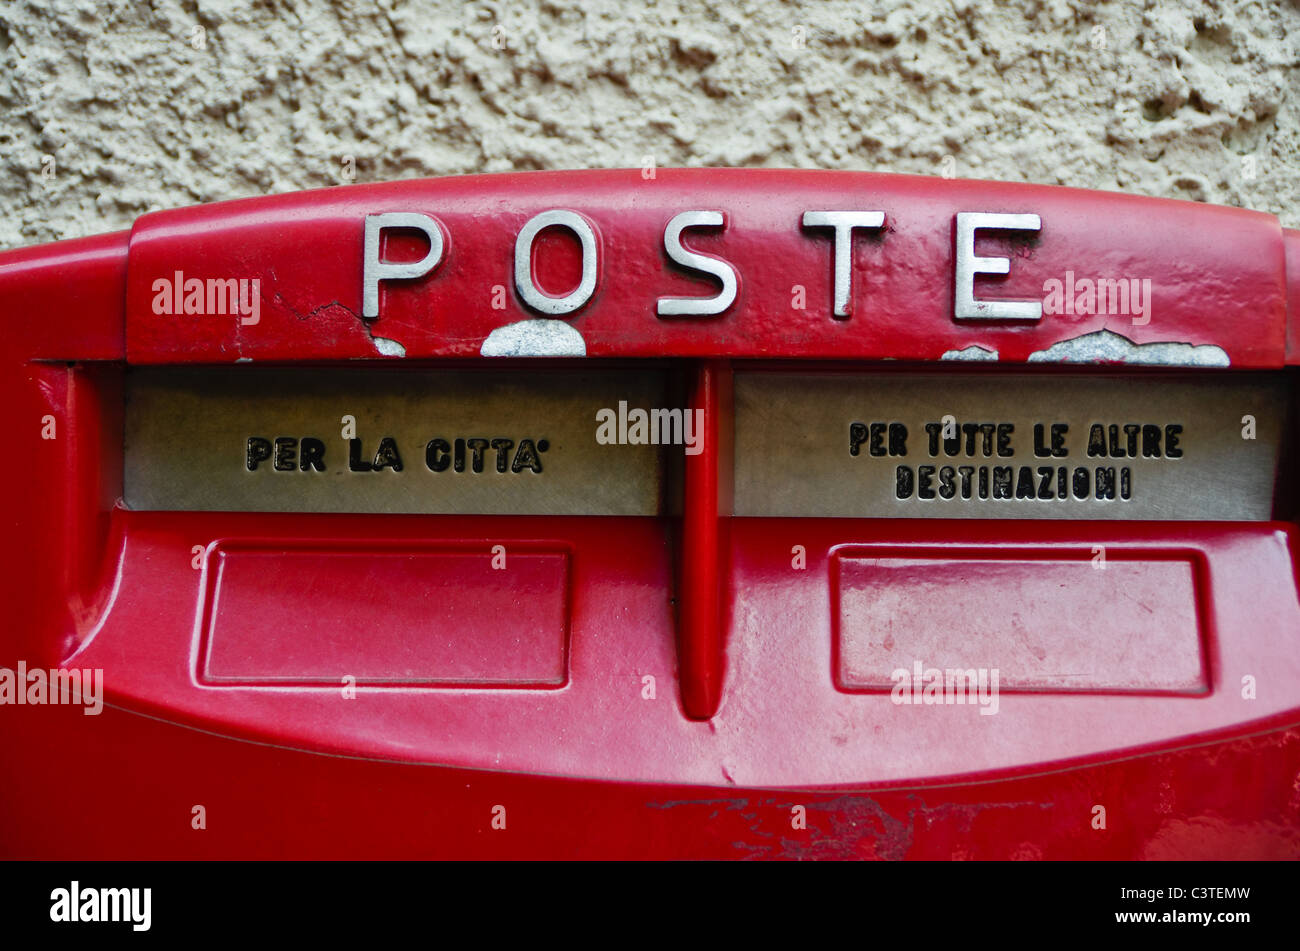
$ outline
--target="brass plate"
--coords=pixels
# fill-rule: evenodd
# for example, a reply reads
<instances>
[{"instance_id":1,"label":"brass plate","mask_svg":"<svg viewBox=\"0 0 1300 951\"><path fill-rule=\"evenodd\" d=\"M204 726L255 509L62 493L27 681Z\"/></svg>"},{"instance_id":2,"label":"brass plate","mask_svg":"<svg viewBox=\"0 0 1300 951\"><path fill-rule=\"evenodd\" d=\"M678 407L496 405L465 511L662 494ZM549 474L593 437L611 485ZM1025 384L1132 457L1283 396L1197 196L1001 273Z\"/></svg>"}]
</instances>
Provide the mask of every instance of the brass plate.
<instances>
[{"instance_id":1,"label":"brass plate","mask_svg":"<svg viewBox=\"0 0 1300 951\"><path fill-rule=\"evenodd\" d=\"M1276 377L1243 377L1221 374L1148 378L1039 374L885 374L744 372L735 379L735 514L743 516L1247 520L1269 519L1286 401L1282 380ZM1088 454L1093 425L1100 425L1105 456ZM938 455L932 455L927 424L937 425ZM1254 439L1242 438L1245 416L1254 417ZM1035 455L1035 425L1042 425L1041 449L1050 455ZM1052 424L1060 425L1057 454L1052 456ZM999 455L999 425L1005 438ZM945 434L944 416L953 417Z\"/></svg>"},{"instance_id":2,"label":"brass plate","mask_svg":"<svg viewBox=\"0 0 1300 951\"><path fill-rule=\"evenodd\" d=\"M634 370L567 371L286 369L243 368L139 369L128 376L124 458L124 501L132 509L285 512L651 515L660 513L663 484L662 447L654 445L603 445L596 443L597 411L627 401L630 406L666 406L664 374ZM402 467L352 471L349 442L343 438L343 416L355 417L358 463L374 465L383 437L394 439ZM463 447L463 471L456 471L457 439L510 440L509 448L481 447L480 472L475 472L473 446ZM248 470L249 437L266 440L271 454ZM446 440L432 455L435 471L425 461L429 442ZM316 462L305 437L321 442L320 462ZM280 446L278 471L275 439L295 440Z\"/></svg>"}]
</instances>

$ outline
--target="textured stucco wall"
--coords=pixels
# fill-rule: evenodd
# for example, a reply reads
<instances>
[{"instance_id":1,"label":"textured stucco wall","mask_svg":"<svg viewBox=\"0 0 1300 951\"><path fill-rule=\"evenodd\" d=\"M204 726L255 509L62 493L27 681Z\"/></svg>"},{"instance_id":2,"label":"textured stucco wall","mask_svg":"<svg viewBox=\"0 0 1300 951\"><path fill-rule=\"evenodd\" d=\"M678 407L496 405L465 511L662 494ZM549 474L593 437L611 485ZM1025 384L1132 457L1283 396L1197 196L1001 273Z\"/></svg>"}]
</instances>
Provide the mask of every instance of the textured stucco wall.
<instances>
[{"instance_id":1,"label":"textured stucco wall","mask_svg":"<svg viewBox=\"0 0 1300 951\"><path fill-rule=\"evenodd\" d=\"M704 5L669 2L369 3L315 0L203 0L95 3L84 0L8 0L0 6L0 248L124 228L139 214L157 208L341 183L509 169L637 166L648 156L661 165L758 165L866 169L1057 183L1235 204L1276 213L1290 226L1300 225L1300 14L1296 0L1115 4L1044 0L1013 5L947 0L872 3L833 1L799 7L770 0Z\"/></svg>"}]
</instances>

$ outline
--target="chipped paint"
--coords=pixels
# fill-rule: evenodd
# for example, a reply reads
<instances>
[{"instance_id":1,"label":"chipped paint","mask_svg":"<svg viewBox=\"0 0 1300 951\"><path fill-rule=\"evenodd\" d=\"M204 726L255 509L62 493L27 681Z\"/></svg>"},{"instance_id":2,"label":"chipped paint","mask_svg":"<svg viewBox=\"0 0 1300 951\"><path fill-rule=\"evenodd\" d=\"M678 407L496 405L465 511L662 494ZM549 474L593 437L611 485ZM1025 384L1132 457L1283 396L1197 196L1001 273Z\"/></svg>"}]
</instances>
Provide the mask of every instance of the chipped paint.
<instances>
[{"instance_id":1,"label":"chipped paint","mask_svg":"<svg viewBox=\"0 0 1300 951\"><path fill-rule=\"evenodd\" d=\"M493 329L482 345L480 353L484 357L586 356L585 340L579 332L569 324L561 320L539 318L520 321Z\"/></svg>"},{"instance_id":2,"label":"chipped paint","mask_svg":"<svg viewBox=\"0 0 1300 951\"><path fill-rule=\"evenodd\" d=\"M1144 365L1208 367L1228 367L1231 360L1223 349L1215 345L1195 345L1184 342L1165 341L1137 344L1121 335L1105 329L1055 343L1046 350L1033 352L1026 362L1095 363L1121 363Z\"/></svg>"},{"instance_id":3,"label":"chipped paint","mask_svg":"<svg viewBox=\"0 0 1300 951\"><path fill-rule=\"evenodd\" d=\"M406 357L406 348L397 341L387 338L372 335L372 340L379 352L385 356L394 357Z\"/></svg>"},{"instance_id":4,"label":"chipped paint","mask_svg":"<svg viewBox=\"0 0 1300 951\"><path fill-rule=\"evenodd\" d=\"M944 352L941 358L942 360L965 361L997 361L999 358L997 350L990 350L977 345L971 345L961 350L949 350Z\"/></svg>"}]
</instances>

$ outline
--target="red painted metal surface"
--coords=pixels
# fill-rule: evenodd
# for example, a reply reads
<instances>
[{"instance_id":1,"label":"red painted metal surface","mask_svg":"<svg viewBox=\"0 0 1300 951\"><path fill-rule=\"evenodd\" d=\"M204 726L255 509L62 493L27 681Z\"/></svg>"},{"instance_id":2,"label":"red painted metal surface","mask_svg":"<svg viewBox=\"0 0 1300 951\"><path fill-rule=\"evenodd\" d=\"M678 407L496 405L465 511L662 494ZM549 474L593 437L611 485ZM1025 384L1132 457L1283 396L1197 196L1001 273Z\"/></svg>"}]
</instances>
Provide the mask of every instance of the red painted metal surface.
<instances>
[{"instance_id":1,"label":"red painted metal surface","mask_svg":"<svg viewBox=\"0 0 1300 951\"><path fill-rule=\"evenodd\" d=\"M22 763L22 771L7 772L0 849L6 857L51 859L412 858L525 859L543 857L650 859L654 858L1019 860L1030 859L1294 859L1299 849L1300 797L1294 780L1300 769L1300 731L1260 724L1261 732L1234 740L977 783L834 792L588 782L521 774L379 763L248 744L111 709L96 719L65 707L14 709L4 763ZM207 829L193 829L193 806L205 806ZM804 806L807 828L793 829L794 806ZM1096 806L1106 807L1106 829L1093 829ZM505 829L491 826L496 806L505 808Z\"/></svg>"},{"instance_id":2,"label":"red painted metal surface","mask_svg":"<svg viewBox=\"0 0 1300 951\"><path fill-rule=\"evenodd\" d=\"M495 569L478 547L329 544L289 547L273 540L253 547L221 544L209 558L201 635L200 680L217 685L336 686L339 671L348 671L358 685L458 685L468 687L558 687L566 683L569 610L567 552L513 546L507 571ZM431 637L431 628L445 633Z\"/></svg>"},{"instance_id":3,"label":"red painted metal surface","mask_svg":"<svg viewBox=\"0 0 1300 951\"><path fill-rule=\"evenodd\" d=\"M1285 229L1284 236L1286 270L1288 285L1288 312L1286 354L1287 365L1300 365L1300 231Z\"/></svg>"},{"instance_id":4,"label":"red painted metal surface","mask_svg":"<svg viewBox=\"0 0 1300 951\"><path fill-rule=\"evenodd\" d=\"M0 706L0 855L29 857L471 856L1059 858L1292 857L1300 856L1300 611L1294 495L1282 485L1273 522L1114 523L730 518L729 380L738 358L922 361L974 344L999 351L1003 369L1052 344L1106 327L1137 342L1172 341L1221 346L1235 373L1297 363L1300 239L1266 214L1065 189L850 174L693 170L495 176L338 189L147 215L126 233L0 254L0 311L6 318L0 393L12 415L14 458L0 473L6 530L0 665L102 667L109 707L98 717L68 706ZM683 459L681 517L370 516L128 511L121 504L123 380L133 363L316 362L346 368L382 360L375 337L400 343L408 361L475 358L491 330L536 315L511 291L513 238L528 217L549 207L578 210L598 232L599 267L592 301L564 320L581 333L589 357L654 358L686 376L688 405L706 409L706 452ZM1039 570L1087 572L1095 545L1122 562L1131 604L1104 603L1117 590L1080 581L1068 624L1004 647L1078 657L1089 592L1096 592L1099 661L1082 691L1037 684L1004 687L996 717L969 706L904 706L836 652L884 644L877 620L845 609L838 563L1001 563L1002 576L1043 582ZM980 238L981 251L1011 257L1011 275L981 296L1032 299L1045 279L1073 271L1152 278L1158 306L1145 326L1120 317L1047 317L1031 326L953 321L953 214L966 210L1039 213L1044 226L1033 242ZM398 209L433 214L446 228L445 259L426 279L382 286L379 319L361 320L362 218ZM738 303L722 317L657 318L657 298L716 293L663 255L663 226L674 212L723 209L727 226L690 233L690 247L728 260L740 271ZM328 582L365 558L452 557L458 611L427 617ZM261 281L261 320L153 313L153 281L176 274ZM798 227L803 209L883 209L884 237L854 239L854 314L831 317L831 240ZM551 634L509 658L465 653L454 617L489 619L487 600L564 636L561 661ZM989 625L998 597L967 604L951 591L925 617L951 630L950 647ZM496 544L560 557L519 590L480 570ZM533 260L545 292L566 294L580 275L570 243L550 235ZM1170 669L1127 672L1117 622L1148 641L1170 638ZM353 698L316 676L346 654L349 630L369 663ZM431 631L450 640L413 657L416 668L444 665L451 676L409 683L395 646ZM1141 606L1174 578L1193 593L1172 630ZM240 568L223 591L216 575L226 552L283 553L273 573ZM308 602L328 637L268 642ZM196 803L211 817L206 831L190 827ZM492 806L506 805L506 829L492 828ZM807 829L792 827L792 806L806 806ZM1052 608L1034 604L1025 614L1050 624ZM794 284L805 287L807 309L791 307ZM1107 829L1093 828L1094 805L1107 807Z\"/></svg>"},{"instance_id":5,"label":"red painted metal surface","mask_svg":"<svg viewBox=\"0 0 1300 951\"><path fill-rule=\"evenodd\" d=\"M126 707L246 738L347 755L614 780L782 786L835 786L941 778L1101 755L1217 733L1293 709L1300 689L1300 657L1284 633L1300 626L1292 569L1293 526L1210 524L1169 528L1157 525L930 524L911 521L732 519L726 674L719 711L708 721L686 718L672 688L675 664L670 552L665 525L654 519L248 515L119 511L120 571L115 600L102 625L68 663L81 668L103 668L111 696ZM1201 588L1202 644L1212 686L1208 694L1176 696L1133 690L1080 694L1002 692L997 716L983 716L972 706L910 708L893 704L889 692L859 693L834 689L829 555L838 545L861 549L879 541L888 549L1002 547L1056 553L1089 573L1092 546L1103 541L1113 557L1184 550L1209 565L1209 583ZM301 545L353 537L368 548L382 542L403 550L412 543L476 547L486 565L492 544L564 546L571 552L573 594L568 682L561 690L359 687L357 700L344 700L340 687L200 688L193 681L207 579L190 565L193 544L271 544L287 535ZM345 589L317 609L339 627L368 630L384 620ZM1258 699L1242 700L1237 684L1248 673L1259 681ZM808 549L808 569L792 572L789 552L798 543ZM962 605L952 605L949 624L962 637ZM657 678L656 699L644 699L643 676ZM1062 633L1033 636L1044 651ZM438 622L431 616L412 638ZM1110 623L1102 604L1097 624Z\"/></svg>"}]
</instances>

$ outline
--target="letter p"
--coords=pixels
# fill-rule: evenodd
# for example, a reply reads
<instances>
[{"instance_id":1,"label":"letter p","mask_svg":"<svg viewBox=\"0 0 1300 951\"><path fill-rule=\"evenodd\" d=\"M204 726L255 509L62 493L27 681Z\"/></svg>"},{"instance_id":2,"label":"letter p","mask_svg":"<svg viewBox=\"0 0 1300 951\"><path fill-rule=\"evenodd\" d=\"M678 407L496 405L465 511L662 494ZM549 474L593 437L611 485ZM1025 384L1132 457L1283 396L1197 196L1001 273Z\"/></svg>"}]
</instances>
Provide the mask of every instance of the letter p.
<instances>
[{"instance_id":1,"label":"letter p","mask_svg":"<svg viewBox=\"0 0 1300 951\"><path fill-rule=\"evenodd\" d=\"M378 284L382 280L409 279L425 276L441 262L444 250L443 232L437 221L424 214L408 212L392 212L365 216L363 279L363 317L369 319L378 318L379 302ZM402 263L387 263L380 260L380 239L382 230L391 228L407 228L419 230L428 238L430 245L428 252L421 261Z\"/></svg>"}]
</instances>

